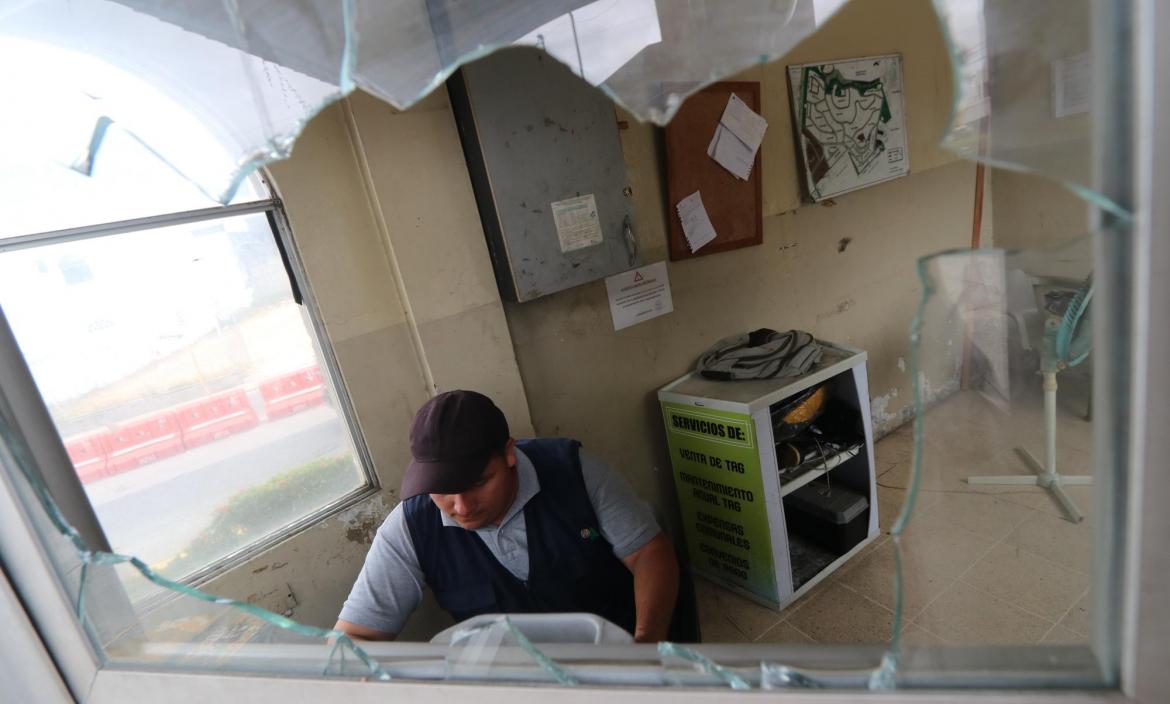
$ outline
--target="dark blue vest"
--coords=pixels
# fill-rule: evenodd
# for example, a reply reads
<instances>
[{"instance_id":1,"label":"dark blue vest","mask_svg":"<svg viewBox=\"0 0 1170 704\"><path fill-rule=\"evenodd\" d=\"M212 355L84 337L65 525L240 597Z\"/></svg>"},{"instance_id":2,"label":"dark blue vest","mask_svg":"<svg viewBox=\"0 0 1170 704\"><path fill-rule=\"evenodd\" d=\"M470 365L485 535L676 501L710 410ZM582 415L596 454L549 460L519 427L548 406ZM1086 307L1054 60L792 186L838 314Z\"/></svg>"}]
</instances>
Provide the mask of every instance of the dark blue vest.
<instances>
[{"instance_id":1,"label":"dark blue vest","mask_svg":"<svg viewBox=\"0 0 1170 704\"><path fill-rule=\"evenodd\" d=\"M584 484L580 464L578 442L560 437L517 441L517 446L534 463L541 490L524 507L529 557L529 580L519 581L493 555L480 538L470 530L443 527L440 511L426 494L405 500L404 512L421 569L439 604L458 621L483 613L550 612L587 612L597 614L634 633L635 611L632 575L613 554L612 545L601 536L597 519Z\"/></svg>"}]
</instances>

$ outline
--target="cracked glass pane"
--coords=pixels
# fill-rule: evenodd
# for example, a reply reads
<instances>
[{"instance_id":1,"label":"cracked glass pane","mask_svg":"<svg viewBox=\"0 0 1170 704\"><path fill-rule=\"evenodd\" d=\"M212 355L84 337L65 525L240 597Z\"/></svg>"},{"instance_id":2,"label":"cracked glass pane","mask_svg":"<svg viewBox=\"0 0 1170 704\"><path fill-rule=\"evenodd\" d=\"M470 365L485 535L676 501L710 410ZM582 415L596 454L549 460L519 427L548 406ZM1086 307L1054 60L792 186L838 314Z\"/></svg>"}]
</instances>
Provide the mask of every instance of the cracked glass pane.
<instances>
[{"instance_id":1,"label":"cracked glass pane","mask_svg":"<svg viewBox=\"0 0 1170 704\"><path fill-rule=\"evenodd\" d=\"M359 87L403 108L435 89L460 63L512 44L538 45L643 119L665 123L686 95L737 70L781 56L831 14L840 2L749 2L728 13L724 3L499 2L487 10L452 1L434 0L408 7L358 0L280 4L41 0L8 9L0 35L0 56L7 65L33 62L44 70L4 76L1 89L37 111L5 110L0 127L3 159L55 160L84 175L100 170L116 143L143 161L153 158L213 200L228 203L259 165L287 156L302 127L320 108ZM875 630L889 634L893 645L866 652L865 668L843 668L829 675L788 664L785 658L663 643L650 674L597 674L593 681L742 688L838 686L896 688L927 666L913 657L913 647L1087 642L1092 476L1089 313L1092 297L1090 238L1060 235L1041 244L942 253L921 260L923 300L912 334L918 418L913 434L914 458L891 466L878 481L892 496L889 540L876 543L836 585L878 606ZM62 518L26 458L2 457L55 561L83 623L107 658L118 662L257 672L273 671L386 679L389 671L348 640L242 603L221 599L166 580L136 558L89 550ZM1097 206L1125 217L1124 209L1090 188L1089 3L934 0L947 26L959 76L954 123L944 143L967 158L1052 177ZM555 681L568 686L581 674L552 648L534 646L505 619L460 635L429 677ZM1043 666L1070 671L1085 664L1073 650L1053 650ZM20 441L3 425L4 446L19 453ZM30 173L4 162L6 177ZM65 276L85 276L74 261Z\"/></svg>"},{"instance_id":2,"label":"cracked glass pane","mask_svg":"<svg viewBox=\"0 0 1170 704\"><path fill-rule=\"evenodd\" d=\"M1103 52L1099 35L1094 44L1090 0L1038 0L1030 2L1007 0L933 0L950 42L955 74L956 101L951 126L941 143L964 157L1010 169L1034 172L1056 180L1099 207L1123 216L1126 208L1094 189L1091 161L1091 140L1094 122L1114 120L1114 115L1094 114L1093 91L1093 51Z\"/></svg>"},{"instance_id":3,"label":"cracked glass pane","mask_svg":"<svg viewBox=\"0 0 1170 704\"><path fill-rule=\"evenodd\" d=\"M345 634L307 626L249 604L219 597L163 578L135 557L90 549L64 518L39 478L6 413L0 414L0 465L55 564L78 619L104 661L128 665L224 672L266 672L328 677L389 679L389 675ZM127 595L139 596L133 603Z\"/></svg>"},{"instance_id":4,"label":"cracked glass pane","mask_svg":"<svg viewBox=\"0 0 1170 704\"><path fill-rule=\"evenodd\" d=\"M913 372L916 386L915 462L900 464L878 478L881 488L906 495L906 508L894 524L891 551L901 548L901 590L891 596L900 610L903 638L907 643L1012 646L1088 643L1087 611L1092 555L1094 476L1100 481L1104 469L1092 466L1092 259L1089 236L1080 236L1050 247L1013 251L994 249L948 252L924 258L919 267L924 293L914 330Z\"/></svg>"}]
</instances>

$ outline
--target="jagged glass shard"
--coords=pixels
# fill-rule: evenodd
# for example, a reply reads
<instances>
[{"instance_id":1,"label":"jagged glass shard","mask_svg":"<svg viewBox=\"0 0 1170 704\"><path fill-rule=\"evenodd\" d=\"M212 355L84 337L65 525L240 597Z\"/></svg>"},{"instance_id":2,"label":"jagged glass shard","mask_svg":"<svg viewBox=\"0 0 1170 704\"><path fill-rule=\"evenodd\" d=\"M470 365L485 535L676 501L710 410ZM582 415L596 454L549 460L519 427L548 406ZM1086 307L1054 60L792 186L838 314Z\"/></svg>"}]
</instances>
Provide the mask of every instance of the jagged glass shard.
<instances>
[{"instance_id":1,"label":"jagged glass shard","mask_svg":"<svg viewBox=\"0 0 1170 704\"><path fill-rule=\"evenodd\" d=\"M479 622L457 630L453 633L445 663L446 678L454 679L508 680L513 679L531 680L530 668L524 667L528 662L534 662L539 666L542 679L550 680L565 686L575 686L579 684L578 678L544 654L505 614L496 618Z\"/></svg>"},{"instance_id":2,"label":"jagged glass shard","mask_svg":"<svg viewBox=\"0 0 1170 704\"><path fill-rule=\"evenodd\" d=\"M1129 215L1121 206L1093 189L1090 143L1095 122L1127 119L1123 116L1101 113L1102 107L1093 105L1093 80L1094 52L1102 50L1092 42L1091 7L1089 0L933 0L950 44L955 76L955 100L951 124L941 143L966 158L1014 170L1034 172L1056 180L1099 207L1122 217Z\"/></svg>"},{"instance_id":3,"label":"jagged glass shard","mask_svg":"<svg viewBox=\"0 0 1170 704\"><path fill-rule=\"evenodd\" d=\"M127 665L224 672L271 673L389 680L389 675L345 634L307 626L250 604L215 596L159 576L135 557L90 550L78 533L66 521L44 486L21 439L17 435L5 408L0 408L0 468L14 487L56 568L81 622L105 662ZM127 595L131 591L141 596L132 602Z\"/></svg>"},{"instance_id":4,"label":"jagged glass shard","mask_svg":"<svg viewBox=\"0 0 1170 704\"><path fill-rule=\"evenodd\" d=\"M663 641L658 644L658 652L662 660L664 668L668 674L681 662L683 667L699 671L716 678L730 688L736 690L746 690L751 688L750 684L739 674L715 662L697 650L680 644Z\"/></svg>"},{"instance_id":5,"label":"jagged glass shard","mask_svg":"<svg viewBox=\"0 0 1170 704\"><path fill-rule=\"evenodd\" d=\"M100 149L112 125L135 139L216 202L229 202L243 181L263 164L288 156L299 133L314 114L352 89L347 74L350 23L344 17L352 2L324 1L295 3L148 1L119 3L106 0L44 0L7 7L0 28L0 62L30 69L0 73L0 89L13 109L0 118L0 151L38 152L86 173L100 162Z\"/></svg>"},{"instance_id":6,"label":"jagged glass shard","mask_svg":"<svg viewBox=\"0 0 1170 704\"><path fill-rule=\"evenodd\" d=\"M37 66L37 71L9 71L0 76L0 89L15 108L0 118L0 152L21 146L87 173L100 161L99 150L110 129L123 131L219 202L229 202L240 185L258 166L287 156L305 123L326 105L360 87L402 109L439 87L462 64L508 46L538 46L641 118L664 125L689 93L752 65L779 58L844 4L838 0L743 0L732 7L716 0L680 3L639 0L617 3L606 0L498 0L488 3L434 0L417 3L391 3L374 0L310 0L294 3L205 0L33 0L7 8L0 30L0 57L5 65Z\"/></svg>"},{"instance_id":7,"label":"jagged glass shard","mask_svg":"<svg viewBox=\"0 0 1170 704\"><path fill-rule=\"evenodd\" d=\"M817 689L824 688L825 684L815 677L788 666L766 662L761 664L761 689Z\"/></svg>"}]
</instances>

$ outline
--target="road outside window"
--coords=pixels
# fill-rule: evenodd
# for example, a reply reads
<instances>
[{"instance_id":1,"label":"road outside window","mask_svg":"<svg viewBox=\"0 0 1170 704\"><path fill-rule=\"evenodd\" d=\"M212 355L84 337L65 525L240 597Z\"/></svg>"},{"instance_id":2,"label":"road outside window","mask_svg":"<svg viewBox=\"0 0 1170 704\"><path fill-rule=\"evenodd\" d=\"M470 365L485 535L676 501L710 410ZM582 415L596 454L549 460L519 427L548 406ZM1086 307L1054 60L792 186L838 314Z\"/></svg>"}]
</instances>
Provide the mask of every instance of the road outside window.
<instances>
[{"instance_id":1,"label":"road outside window","mask_svg":"<svg viewBox=\"0 0 1170 704\"><path fill-rule=\"evenodd\" d=\"M41 245L0 253L0 301L102 527L116 552L136 555L166 578L183 579L276 534L369 485L305 307L294 302L289 279L265 211Z\"/></svg>"}]
</instances>

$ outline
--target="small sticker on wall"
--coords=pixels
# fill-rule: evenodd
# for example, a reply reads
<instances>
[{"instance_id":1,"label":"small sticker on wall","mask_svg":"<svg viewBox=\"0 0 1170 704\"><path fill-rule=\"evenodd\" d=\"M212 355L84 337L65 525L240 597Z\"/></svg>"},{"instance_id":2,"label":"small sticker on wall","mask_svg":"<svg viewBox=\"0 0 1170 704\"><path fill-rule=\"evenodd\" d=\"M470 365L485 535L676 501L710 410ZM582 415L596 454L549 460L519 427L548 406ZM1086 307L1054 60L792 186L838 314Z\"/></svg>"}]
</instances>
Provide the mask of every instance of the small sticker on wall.
<instances>
[{"instance_id":1,"label":"small sticker on wall","mask_svg":"<svg viewBox=\"0 0 1170 704\"><path fill-rule=\"evenodd\" d=\"M594 194L587 195L551 203L551 208L562 253L568 252L603 243L603 237Z\"/></svg>"}]
</instances>

